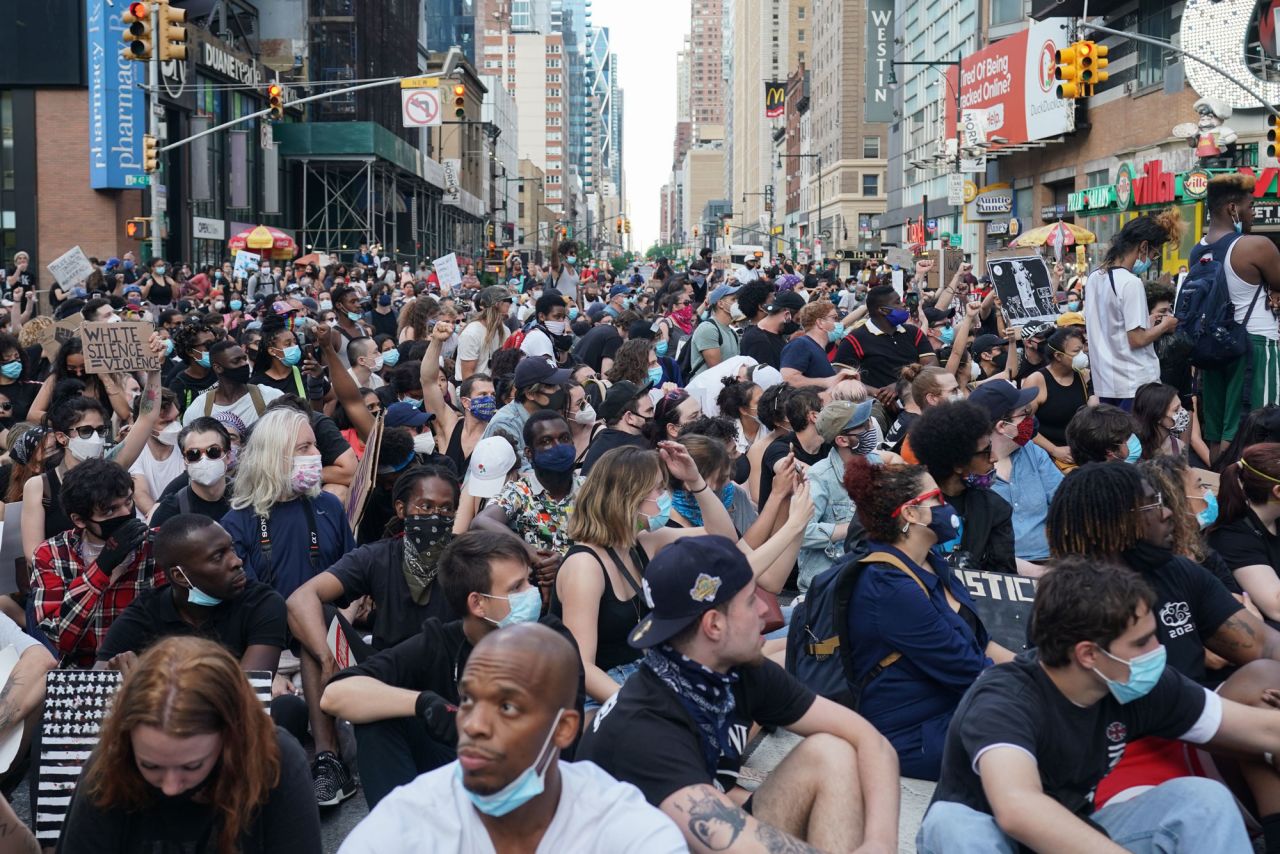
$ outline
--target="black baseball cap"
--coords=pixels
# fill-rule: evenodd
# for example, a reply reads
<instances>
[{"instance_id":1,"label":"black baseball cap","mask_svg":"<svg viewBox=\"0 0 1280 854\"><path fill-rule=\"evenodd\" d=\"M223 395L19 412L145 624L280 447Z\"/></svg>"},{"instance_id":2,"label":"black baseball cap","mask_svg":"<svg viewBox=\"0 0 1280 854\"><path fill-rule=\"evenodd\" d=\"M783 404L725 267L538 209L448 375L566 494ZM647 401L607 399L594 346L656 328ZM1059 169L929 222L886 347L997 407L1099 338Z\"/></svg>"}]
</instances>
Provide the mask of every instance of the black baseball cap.
<instances>
[{"instance_id":1,"label":"black baseball cap","mask_svg":"<svg viewBox=\"0 0 1280 854\"><path fill-rule=\"evenodd\" d=\"M792 291L788 290L774 294L768 303L764 305L764 310L770 314L774 314L789 310L797 312L806 305L804 298Z\"/></svg>"},{"instance_id":2,"label":"black baseball cap","mask_svg":"<svg viewBox=\"0 0 1280 854\"><path fill-rule=\"evenodd\" d=\"M691 625L707 611L729 600L748 585L754 578L749 562L733 541L723 536L707 535L681 538L659 551L644 571L643 590L646 602L651 609L631 633L628 640L633 648L644 649L667 641Z\"/></svg>"},{"instance_id":3,"label":"black baseball cap","mask_svg":"<svg viewBox=\"0 0 1280 854\"><path fill-rule=\"evenodd\" d=\"M627 406L642 395L647 393L652 387L652 382L647 382L642 386L632 382L623 380L613 383L609 388L603 400L597 410L599 417L606 422L616 421Z\"/></svg>"},{"instance_id":4,"label":"black baseball cap","mask_svg":"<svg viewBox=\"0 0 1280 854\"><path fill-rule=\"evenodd\" d=\"M954 307L946 309L941 309L931 306L926 306L923 310L926 318L930 326L943 321L951 319L954 315Z\"/></svg>"},{"instance_id":5,"label":"black baseball cap","mask_svg":"<svg viewBox=\"0 0 1280 854\"><path fill-rule=\"evenodd\" d=\"M976 356L980 354L999 347L1003 347L1006 343L1006 339L993 334L983 334L976 337L970 347L970 352Z\"/></svg>"}]
</instances>

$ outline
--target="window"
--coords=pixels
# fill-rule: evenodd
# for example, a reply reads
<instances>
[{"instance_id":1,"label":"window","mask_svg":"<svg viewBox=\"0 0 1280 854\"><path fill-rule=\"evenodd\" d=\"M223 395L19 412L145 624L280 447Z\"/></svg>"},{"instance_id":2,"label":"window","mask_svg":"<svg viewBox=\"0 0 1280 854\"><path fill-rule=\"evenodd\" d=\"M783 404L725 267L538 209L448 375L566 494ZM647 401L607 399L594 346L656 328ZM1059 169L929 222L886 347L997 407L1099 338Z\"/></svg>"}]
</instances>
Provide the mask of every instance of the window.
<instances>
[{"instance_id":1,"label":"window","mask_svg":"<svg viewBox=\"0 0 1280 854\"><path fill-rule=\"evenodd\" d=\"M992 0L990 7L991 11L991 25L995 26L1015 23L1021 20L1023 16L1023 0Z\"/></svg>"},{"instance_id":2,"label":"window","mask_svg":"<svg viewBox=\"0 0 1280 854\"><path fill-rule=\"evenodd\" d=\"M806 16L805 8L802 5L797 8L797 18L800 20L804 20Z\"/></svg>"},{"instance_id":3,"label":"window","mask_svg":"<svg viewBox=\"0 0 1280 854\"><path fill-rule=\"evenodd\" d=\"M880 156L880 137L863 137L863 159L878 159Z\"/></svg>"},{"instance_id":4,"label":"window","mask_svg":"<svg viewBox=\"0 0 1280 854\"><path fill-rule=\"evenodd\" d=\"M1158 0L1140 0L1138 7L1138 25L1137 30L1139 34L1168 40L1174 33L1173 14L1171 8ZM1142 88L1162 84L1164 79L1165 65L1165 51L1163 47L1139 43L1137 47L1136 73L1138 86Z\"/></svg>"},{"instance_id":5,"label":"window","mask_svg":"<svg viewBox=\"0 0 1280 854\"><path fill-rule=\"evenodd\" d=\"M862 196L875 196L879 194L879 178L878 174L868 174L864 173L862 177Z\"/></svg>"},{"instance_id":6,"label":"window","mask_svg":"<svg viewBox=\"0 0 1280 854\"><path fill-rule=\"evenodd\" d=\"M797 37L797 42L801 43L805 42L805 31L802 29L798 30Z\"/></svg>"}]
</instances>

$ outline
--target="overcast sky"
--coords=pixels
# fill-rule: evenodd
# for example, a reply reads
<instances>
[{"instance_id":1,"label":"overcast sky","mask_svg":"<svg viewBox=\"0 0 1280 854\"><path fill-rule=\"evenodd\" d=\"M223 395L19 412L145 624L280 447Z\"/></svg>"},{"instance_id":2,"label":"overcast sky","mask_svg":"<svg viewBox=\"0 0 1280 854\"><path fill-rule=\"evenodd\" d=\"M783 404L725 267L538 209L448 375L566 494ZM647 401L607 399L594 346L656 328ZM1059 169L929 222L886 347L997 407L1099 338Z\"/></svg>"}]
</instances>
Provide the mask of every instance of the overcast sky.
<instances>
[{"instance_id":1,"label":"overcast sky","mask_svg":"<svg viewBox=\"0 0 1280 854\"><path fill-rule=\"evenodd\" d=\"M618 57L620 86L624 89L623 150L627 203L632 223L632 247L641 254L659 235L659 191L670 172L676 113L675 88L675 60L690 26L690 7L687 0L593 0L592 25L609 28L612 50Z\"/></svg>"}]
</instances>

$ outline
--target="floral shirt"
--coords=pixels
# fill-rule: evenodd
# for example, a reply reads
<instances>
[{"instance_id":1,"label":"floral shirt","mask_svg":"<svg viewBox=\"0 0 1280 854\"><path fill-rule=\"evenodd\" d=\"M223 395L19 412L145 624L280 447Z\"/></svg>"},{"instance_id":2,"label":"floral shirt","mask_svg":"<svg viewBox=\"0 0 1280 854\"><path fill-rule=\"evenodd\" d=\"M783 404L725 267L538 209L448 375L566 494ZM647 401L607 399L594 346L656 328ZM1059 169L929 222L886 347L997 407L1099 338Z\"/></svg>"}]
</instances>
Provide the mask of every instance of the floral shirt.
<instances>
[{"instance_id":1,"label":"floral shirt","mask_svg":"<svg viewBox=\"0 0 1280 854\"><path fill-rule=\"evenodd\" d=\"M508 483L496 501L508 516L511 529L528 544L538 548L554 551L562 556L572 544L567 531L570 515L573 511L575 499L583 480L581 476L575 475L570 493L560 502L552 499L531 470L520 473L520 478Z\"/></svg>"}]
</instances>

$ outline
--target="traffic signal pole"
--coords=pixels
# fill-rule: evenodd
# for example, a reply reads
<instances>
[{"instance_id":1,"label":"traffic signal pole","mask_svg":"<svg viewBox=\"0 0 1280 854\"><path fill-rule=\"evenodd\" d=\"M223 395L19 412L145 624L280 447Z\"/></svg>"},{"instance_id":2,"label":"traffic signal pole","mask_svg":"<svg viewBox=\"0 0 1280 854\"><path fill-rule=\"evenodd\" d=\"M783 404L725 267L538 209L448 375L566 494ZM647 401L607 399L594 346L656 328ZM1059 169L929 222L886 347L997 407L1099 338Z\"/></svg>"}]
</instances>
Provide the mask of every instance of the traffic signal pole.
<instances>
[{"instance_id":1,"label":"traffic signal pole","mask_svg":"<svg viewBox=\"0 0 1280 854\"><path fill-rule=\"evenodd\" d=\"M148 74L147 110L148 114L148 132L154 139L159 139L158 93L160 81L160 39L165 37L161 26L167 26L167 20L162 20L161 3L151 3L149 9L153 42L151 54L147 62ZM161 172L151 174L149 183L151 216L151 254L152 260L162 257L161 225L164 220L163 203L159 186L159 179Z\"/></svg>"}]
</instances>

